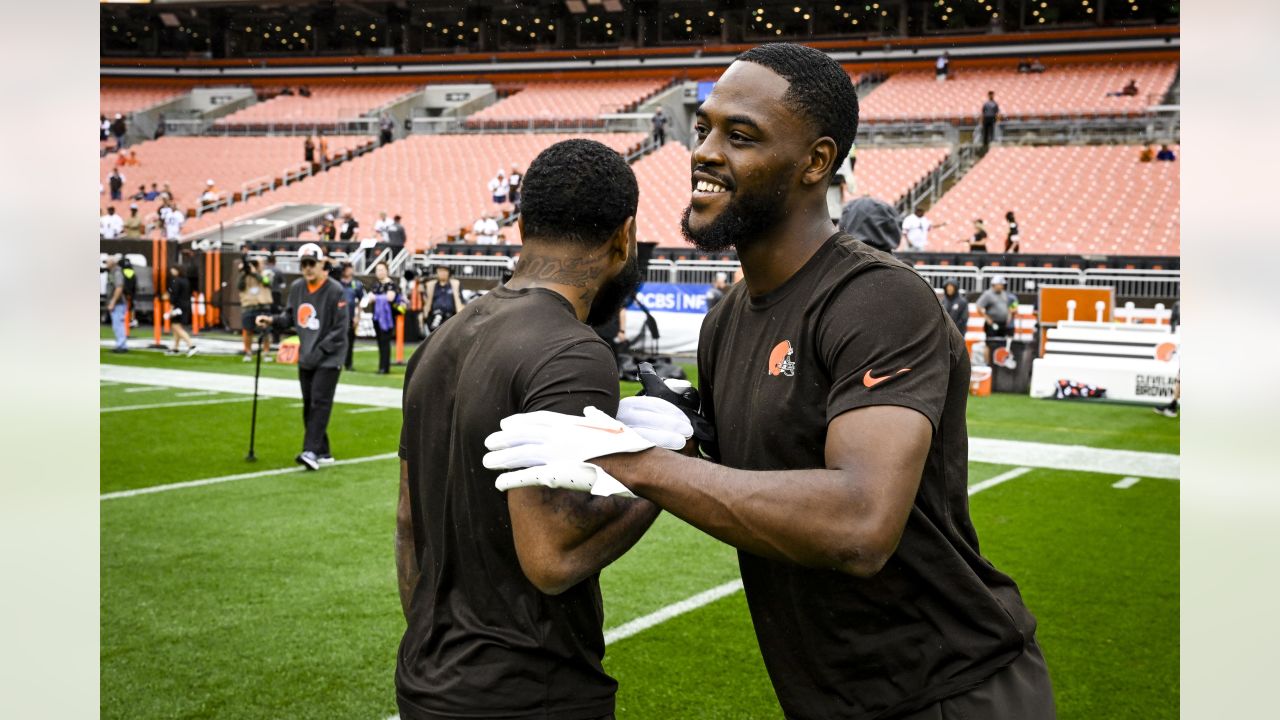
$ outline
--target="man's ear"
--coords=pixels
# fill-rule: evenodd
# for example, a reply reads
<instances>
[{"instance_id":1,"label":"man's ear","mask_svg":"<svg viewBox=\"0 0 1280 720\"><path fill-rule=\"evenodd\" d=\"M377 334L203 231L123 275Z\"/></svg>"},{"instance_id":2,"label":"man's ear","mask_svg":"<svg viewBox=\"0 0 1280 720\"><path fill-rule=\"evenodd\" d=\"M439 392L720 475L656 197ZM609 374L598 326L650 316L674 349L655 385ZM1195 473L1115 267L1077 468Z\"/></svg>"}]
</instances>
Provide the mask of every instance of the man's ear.
<instances>
[{"instance_id":1,"label":"man's ear","mask_svg":"<svg viewBox=\"0 0 1280 720\"><path fill-rule=\"evenodd\" d=\"M828 183L834 168L838 164L836 143L832 138L824 136L815 141L812 145L809 152L809 161L803 172L802 181L806 184Z\"/></svg>"},{"instance_id":2,"label":"man's ear","mask_svg":"<svg viewBox=\"0 0 1280 720\"><path fill-rule=\"evenodd\" d=\"M636 238L636 225L634 216L629 216L617 229L609 241L611 260L616 260L621 264L625 264L630 258L630 250Z\"/></svg>"}]
</instances>

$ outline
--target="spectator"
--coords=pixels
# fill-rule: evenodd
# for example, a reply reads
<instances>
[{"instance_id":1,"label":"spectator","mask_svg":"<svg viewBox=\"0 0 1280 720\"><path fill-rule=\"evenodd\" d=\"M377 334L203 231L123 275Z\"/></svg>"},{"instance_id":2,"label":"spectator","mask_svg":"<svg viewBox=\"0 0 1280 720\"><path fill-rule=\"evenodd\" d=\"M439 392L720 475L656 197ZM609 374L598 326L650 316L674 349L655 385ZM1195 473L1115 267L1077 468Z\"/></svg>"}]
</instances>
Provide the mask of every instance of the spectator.
<instances>
[{"instance_id":1,"label":"spectator","mask_svg":"<svg viewBox=\"0 0 1280 720\"><path fill-rule=\"evenodd\" d=\"M123 165L130 166L140 166L141 163L137 156L136 150L130 149L121 155Z\"/></svg>"},{"instance_id":2,"label":"spectator","mask_svg":"<svg viewBox=\"0 0 1280 720\"><path fill-rule=\"evenodd\" d=\"M319 230L318 234L322 242L329 243L334 241L337 236L337 229L335 223L335 217L331 214L326 214Z\"/></svg>"},{"instance_id":3,"label":"spectator","mask_svg":"<svg viewBox=\"0 0 1280 720\"><path fill-rule=\"evenodd\" d=\"M1005 290L1005 277L998 275L992 278L990 288L981 295L976 303L985 315L984 325L989 347L993 348L1002 343L1009 334L1009 326L1018 303L1016 296Z\"/></svg>"},{"instance_id":4,"label":"spectator","mask_svg":"<svg viewBox=\"0 0 1280 720\"><path fill-rule=\"evenodd\" d=\"M1140 93L1136 83L1136 79L1131 79L1120 91L1111 91L1105 94L1108 97L1129 97L1136 96Z\"/></svg>"},{"instance_id":5,"label":"spectator","mask_svg":"<svg viewBox=\"0 0 1280 720\"><path fill-rule=\"evenodd\" d=\"M152 138L157 140L164 136L166 131L166 121L164 113L158 113L156 121L156 127Z\"/></svg>"},{"instance_id":6,"label":"spectator","mask_svg":"<svg viewBox=\"0 0 1280 720\"><path fill-rule=\"evenodd\" d=\"M425 294L430 303L428 311L428 332L434 332L442 324L462 309L463 305L459 281L452 278L452 269L446 265L436 265L436 278L426 283Z\"/></svg>"},{"instance_id":7,"label":"spectator","mask_svg":"<svg viewBox=\"0 0 1280 720\"><path fill-rule=\"evenodd\" d=\"M164 300L169 304L168 315L172 332L174 336L174 346L167 354L175 355L180 353L181 342L186 342L188 347L187 357L192 357L198 352L191 337L185 329L183 324L190 324L192 315L192 291L188 280L183 276L179 267L173 266L168 269L169 276Z\"/></svg>"},{"instance_id":8,"label":"spectator","mask_svg":"<svg viewBox=\"0 0 1280 720\"><path fill-rule=\"evenodd\" d=\"M130 217L123 224L123 237L127 239L142 239L145 230L145 226L141 217L139 217L139 209L137 204L130 204Z\"/></svg>"},{"instance_id":9,"label":"spectator","mask_svg":"<svg viewBox=\"0 0 1280 720\"><path fill-rule=\"evenodd\" d=\"M1143 163L1152 162L1155 157L1155 151L1151 145L1146 145L1140 153L1139 161Z\"/></svg>"},{"instance_id":10,"label":"spectator","mask_svg":"<svg viewBox=\"0 0 1280 720\"><path fill-rule=\"evenodd\" d=\"M509 192L508 197L516 212L519 212L521 199L520 190L522 179L522 175L517 165L512 165L511 171L508 177Z\"/></svg>"},{"instance_id":11,"label":"spectator","mask_svg":"<svg viewBox=\"0 0 1280 720\"><path fill-rule=\"evenodd\" d=\"M941 302L947 314L956 326L962 336L966 335L969 313L969 304L964 294L958 291L958 281L954 278L947 278L944 283L944 290Z\"/></svg>"},{"instance_id":12,"label":"spectator","mask_svg":"<svg viewBox=\"0 0 1280 720\"><path fill-rule=\"evenodd\" d=\"M893 207L884 202L869 196L864 196L848 202L842 210L838 225L839 229L867 245L880 251L892 254L900 242L902 231L897 212Z\"/></svg>"},{"instance_id":13,"label":"spectator","mask_svg":"<svg viewBox=\"0 0 1280 720\"><path fill-rule=\"evenodd\" d=\"M949 53L944 51L942 55L938 57L935 63L935 80L939 82L945 82L949 76L949 68L950 64Z\"/></svg>"},{"instance_id":14,"label":"spectator","mask_svg":"<svg viewBox=\"0 0 1280 720\"><path fill-rule=\"evenodd\" d=\"M130 200L135 201L142 201L146 199L146 190L145 185L140 185L138 190L135 194L130 197Z\"/></svg>"},{"instance_id":15,"label":"spectator","mask_svg":"<svg viewBox=\"0 0 1280 720\"><path fill-rule=\"evenodd\" d=\"M1007 211L1005 218L1008 223L1008 236L1004 253L1016 253L1020 252L1020 230L1013 211Z\"/></svg>"},{"instance_id":16,"label":"spectator","mask_svg":"<svg viewBox=\"0 0 1280 720\"><path fill-rule=\"evenodd\" d=\"M200 201L202 205L206 205L216 203L218 199L218 194L216 190L214 180L209 178L206 183L206 189L200 197Z\"/></svg>"},{"instance_id":17,"label":"spectator","mask_svg":"<svg viewBox=\"0 0 1280 720\"><path fill-rule=\"evenodd\" d=\"M991 141L994 137L995 127L1000 115L1000 109L994 98L994 91L988 91L988 98L984 103L981 110L982 134L982 144L984 148L988 147Z\"/></svg>"},{"instance_id":18,"label":"spectator","mask_svg":"<svg viewBox=\"0 0 1280 720\"><path fill-rule=\"evenodd\" d=\"M299 96L308 98L311 96L311 92L308 86L299 86L298 91Z\"/></svg>"},{"instance_id":19,"label":"spectator","mask_svg":"<svg viewBox=\"0 0 1280 720\"><path fill-rule=\"evenodd\" d=\"M124 293L125 280L118 255L108 256L106 263L106 308L110 317L115 343L112 353L128 353L125 322L126 304ZM109 214L114 214L113 209L109 208Z\"/></svg>"},{"instance_id":20,"label":"spectator","mask_svg":"<svg viewBox=\"0 0 1280 720\"><path fill-rule=\"evenodd\" d=\"M380 145L385 145L391 143L394 138L394 121L390 114L384 111L380 120Z\"/></svg>"},{"instance_id":21,"label":"spectator","mask_svg":"<svg viewBox=\"0 0 1280 720\"><path fill-rule=\"evenodd\" d=\"M117 153L125 148L125 137L127 133L127 124L121 113L116 113L110 127L111 134L114 136Z\"/></svg>"},{"instance_id":22,"label":"spectator","mask_svg":"<svg viewBox=\"0 0 1280 720\"><path fill-rule=\"evenodd\" d=\"M354 241L359 225L358 221L354 219L352 211L347 210L343 215L338 238L342 243Z\"/></svg>"},{"instance_id":23,"label":"spectator","mask_svg":"<svg viewBox=\"0 0 1280 720\"><path fill-rule=\"evenodd\" d=\"M1176 160L1175 154L1167 144L1162 144L1160 151L1156 154L1155 159L1158 161L1167 161L1171 162Z\"/></svg>"},{"instance_id":24,"label":"spectator","mask_svg":"<svg viewBox=\"0 0 1280 720\"><path fill-rule=\"evenodd\" d=\"M478 245L494 245L498 244L499 225L492 214L487 213L473 224L473 242Z\"/></svg>"},{"instance_id":25,"label":"spectator","mask_svg":"<svg viewBox=\"0 0 1280 720\"><path fill-rule=\"evenodd\" d=\"M110 199L114 201L120 201L123 199L122 194L123 185L125 180L124 176L120 173L118 169L113 169L111 174L108 179L108 186L110 193Z\"/></svg>"},{"instance_id":26,"label":"spectator","mask_svg":"<svg viewBox=\"0 0 1280 720\"><path fill-rule=\"evenodd\" d=\"M712 309L723 299L724 295L729 289L728 276L726 272L717 272L714 277L712 285L706 293L706 303L708 313Z\"/></svg>"},{"instance_id":27,"label":"spectator","mask_svg":"<svg viewBox=\"0 0 1280 720\"><path fill-rule=\"evenodd\" d=\"M237 286L242 313L242 325L243 361L248 362L253 360L252 345L253 336L258 328L256 320L258 316L270 317L273 300L269 287L263 282L258 261L253 259L244 259L241 264ZM270 350L270 338L264 337L262 344L262 350L265 356Z\"/></svg>"},{"instance_id":28,"label":"spectator","mask_svg":"<svg viewBox=\"0 0 1280 720\"><path fill-rule=\"evenodd\" d=\"M917 206L912 214L903 221L902 231L906 238L909 249L918 252L926 252L929 244L928 237L929 233L933 226L932 222L924 216L924 211L921 206ZM945 222L936 227L945 227Z\"/></svg>"},{"instance_id":29,"label":"spectator","mask_svg":"<svg viewBox=\"0 0 1280 720\"><path fill-rule=\"evenodd\" d=\"M386 262L379 262L374 269L376 281L372 291L373 311L373 321L379 356L378 374L389 374L391 350L391 344L394 337L395 315L404 311L404 304L399 294L398 287L392 280Z\"/></svg>"},{"instance_id":30,"label":"spectator","mask_svg":"<svg viewBox=\"0 0 1280 720\"><path fill-rule=\"evenodd\" d=\"M488 185L494 204L500 206L506 202L509 194L509 182L502 169L498 169L495 177L489 181Z\"/></svg>"},{"instance_id":31,"label":"spectator","mask_svg":"<svg viewBox=\"0 0 1280 720\"><path fill-rule=\"evenodd\" d=\"M975 219L974 224L974 234L970 240L963 240L960 242L967 242L969 248L969 252L978 253L984 253L988 252L987 243L988 234L983 219Z\"/></svg>"},{"instance_id":32,"label":"spectator","mask_svg":"<svg viewBox=\"0 0 1280 720\"><path fill-rule=\"evenodd\" d=\"M389 242L388 231L392 224L391 220L388 220L386 211L379 212L379 219L375 222L374 229L381 241L385 243Z\"/></svg>"},{"instance_id":33,"label":"spectator","mask_svg":"<svg viewBox=\"0 0 1280 720\"><path fill-rule=\"evenodd\" d=\"M1028 72L1036 74L1045 73L1046 67L1038 58L1033 58L1028 68Z\"/></svg>"},{"instance_id":34,"label":"spectator","mask_svg":"<svg viewBox=\"0 0 1280 720\"><path fill-rule=\"evenodd\" d=\"M169 185L166 183L163 188L159 195L160 199L171 202L174 200L174 196L170 189Z\"/></svg>"},{"instance_id":35,"label":"spectator","mask_svg":"<svg viewBox=\"0 0 1280 720\"><path fill-rule=\"evenodd\" d=\"M120 216L116 215L114 206L109 206L106 211L106 214L100 217L100 235L102 239L111 240L119 238L123 232L124 226L123 220Z\"/></svg>"},{"instance_id":36,"label":"spectator","mask_svg":"<svg viewBox=\"0 0 1280 720\"><path fill-rule=\"evenodd\" d=\"M161 207L161 219L165 229L166 240L175 241L180 239L182 227L185 222L185 213L170 202Z\"/></svg>"},{"instance_id":37,"label":"spectator","mask_svg":"<svg viewBox=\"0 0 1280 720\"><path fill-rule=\"evenodd\" d=\"M387 230L387 243L397 252L405 247L406 241L406 235L405 230L402 224L400 215L395 215L391 224Z\"/></svg>"},{"instance_id":38,"label":"spectator","mask_svg":"<svg viewBox=\"0 0 1280 720\"><path fill-rule=\"evenodd\" d=\"M316 145L311 135L308 135L304 142L304 162L309 166L315 163L315 155Z\"/></svg>"},{"instance_id":39,"label":"spectator","mask_svg":"<svg viewBox=\"0 0 1280 720\"><path fill-rule=\"evenodd\" d=\"M652 138L655 144L661 146L665 144L665 129L669 119L665 115L662 107L658 107L651 119L652 127Z\"/></svg>"},{"instance_id":40,"label":"spectator","mask_svg":"<svg viewBox=\"0 0 1280 720\"><path fill-rule=\"evenodd\" d=\"M345 368L350 371L355 371L353 360L354 348L359 321L359 306L365 295L365 289L363 283L355 278L354 266L345 262L340 268L340 280L348 313L348 345L345 360Z\"/></svg>"},{"instance_id":41,"label":"spectator","mask_svg":"<svg viewBox=\"0 0 1280 720\"><path fill-rule=\"evenodd\" d=\"M158 199L161 194L157 187L157 184L153 182L151 185L151 189L145 192L143 199L146 201L153 201Z\"/></svg>"},{"instance_id":42,"label":"spectator","mask_svg":"<svg viewBox=\"0 0 1280 720\"><path fill-rule=\"evenodd\" d=\"M100 142L104 142L108 140L111 134L111 124L104 114L100 114Z\"/></svg>"},{"instance_id":43,"label":"spectator","mask_svg":"<svg viewBox=\"0 0 1280 720\"><path fill-rule=\"evenodd\" d=\"M328 143L322 132L318 133L318 146L320 162L322 165L327 164L329 158L328 153Z\"/></svg>"}]
</instances>

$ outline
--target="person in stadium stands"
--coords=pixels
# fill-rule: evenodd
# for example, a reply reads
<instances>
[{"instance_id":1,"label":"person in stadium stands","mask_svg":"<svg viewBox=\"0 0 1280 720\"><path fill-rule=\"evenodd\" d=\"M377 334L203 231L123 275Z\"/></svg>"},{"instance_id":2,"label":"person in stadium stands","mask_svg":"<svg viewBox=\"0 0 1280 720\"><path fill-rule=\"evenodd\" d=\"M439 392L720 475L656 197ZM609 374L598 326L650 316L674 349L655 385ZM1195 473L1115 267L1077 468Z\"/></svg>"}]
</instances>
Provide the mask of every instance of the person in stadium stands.
<instances>
[{"instance_id":1,"label":"person in stadium stands","mask_svg":"<svg viewBox=\"0 0 1280 720\"><path fill-rule=\"evenodd\" d=\"M298 370L302 396L305 432L302 452L294 460L313 472L322 465L334 462L327 433L336 388L346 353L348 316L345 300L339 283L328 277L323 268L326 260L320 246L306 242L298 251L302 276L290 286L286 305L282 312L274 315L259 315L255 322L259 328L275 327L284 330L293 329L299 336Z\"/></svg>"},{"instance_id":2,"label":"person in stadium stands","mask_svg":"<svg viewBox=\"0 0 1280 720\"><path fill-rule=\"evenodd\" d=\"M948 79L950 62L949 53L945 52L938 57L935 63L935 80L942 83Z\"/></svg>"},{"instance_id":3,"label":"person in stadium stands","mask_svg":"<svg viewBox=\"0 0 1280 720\"><path fill-rule=\"evenodd\" d=\"M348 210L342 216L338 239L343 242L351 242L355 239L359 226L359 222L353 218L352 211Z\"/></svg>"},{"instance_id":4,"label":"person in stadium stands","mask_svg":"<svg viewBox=\"0 0 1280 720\"><path fill-rule=\"evenodd\" d=\"M160 192L157 187L157 184L153 182L150 189L145 192L143 199L147 201L153 201L158 199L160 195Z\"/></svg>"},{"instance_id":5,"label":"person in stadium stands","mask_svg":"<svg viewBox=\"0 0 1280 720\"><path fill-rule=\"evenodd\" d=\"M139 186L139 190L129 198L134 201L145 201L147 192L146 191L145 184Z\"/></svg>"},{"instance_id":6,"label":"person in stadium stands","mask_svg":"<svg viewBox=\"0 0 1280 720\"><path fill-rule=\"evenodd\" d=\"M1175 155L1171 148L1166 144L1162 144L1160 149L1154 158L1158 161L1175 161L1176 159Z\"/></svg>"},{"instance_id":7,"label":"person in stadium stands","mask_svg":"<svg viewBox=\"0 0 1280 720\"><path fill-rule=\"evenodd\" d=\"M849 75L821 51L792 44L765 44L738 55L697 112L699 144L691 156L693 197L681 223L688 238L705 251L736 247L746 276L705 319L698 347L702 411L719 438L702 446L720 465L655 448L622 455L613 443L628 432L599 418L547 413L507 417L488 440L487 468L535 467L500 477L497 487L568 486L612 496L630 491L739 549L741 575L763 658L784 713L789 718L982 718L986 720L1049 720L1055 716L1051 685L1035 636L1036 621L1021 599L1017 585L982 556L968 510L966 404L971 372L964 344L929 285L908 266L832 230L825 208L825 186L856 133L857 99ZM683 412L666 405L643 422L674 432Z\"/></svg>"},{"instance_id":8,"label":"person in stadium stands","mask_svg":"<svg viewBox=\"0 0 1280 720\"><path fill-rule=\"evenodd\" d=\"M1155 151L1152 145L1147 145L1140 151L1139 160L1142 163L1152 162L1155 157Z\"/></svg>"},{"instance_id":9,"label":"person in stadium stands","mask_svg":"<svg viewBox=\"0 0 1280 720\"><path fill-rule=\"evenodd\" d=\"M1032 58L1027 71L1034 74L1041 74L1045 72L1046 66L1037 58Z\"/></svg>"},{"instance_id":10,"label":"person in stadium stands","mask_svg":"<svg viewBox=\"0 0 1280 720\"><path fill-rule=\"evenodd\" d=\"M988 346L992 348L1002 344L1011 332L1011 326L1018 303L1017 296L1006 290L1005 276L997 275L992 278L990 287L980 295L975 305L985 314L984 328Z\"/></svg>"},{"instance_id":11,"label":"person in stadium stands","mask_svg":"<svg viewBox=\"0 0 1280 720\"><path fill-rule=\"evenodd\" d=\"M102 239L111 240L119 238L123 232L124 228L124 223L122 218L116 214L114 206L109 206L104 215L100 217L100 236Z\"/></svg>"},{"instance_id":12,"label":"person in stadium stands","mask_svg":"<svg viewBox=\"0 0 1280 720\"><path fill-rule=\"evenodd\" d=\"M400 595L407 625L396 659L397 703L402 720L433 718L613 718L617 683L603 671L603 616L598 573L639 539L659 513L651 502L533 489L494 493L494 473L482 466L483 440L510 413L541 410L578 413L593 405L611 416L619 409L619 379L609 349L589 327L615 313L640 280L634 220L639 192L633 172L617 152L593 140L575 139L554 144L535 158L523 180L522 253L512 279L487 293L424 341L410 360L405 377L396 550Z\"/></svg>"},{"instance_id":13,"label":"person in stadium stands","mask_svg":"<svg viewBox=\"0 0 1280 720\"><path fill-rule=\"evenodd\" d=\"M124 295L124 287L125 281L119 255L110 255L106 261L106 308L111 321L115 343L112 349L113 353L128 353L125 321L127 305Z\"/></svg>"},{"instance_id":14,"label":"person in stadium stands","mask_svg":"<svg viewBox=\"0 0 1280 720\"><path fill-rule=\"evenodd\" d=\"M157 114L155 130L153 134L153 140L157 140L164 136L166 129L166 123L165 114L162 112Z\"/></svg>"},{"instance_id":15,"label":"person in stadium stands","mask_svg":"<svg viewBox=\"0 0 1280 720\"><path fill-rule=\"evenodd\" d=\"M105 114L100 114L100 142L104 142L108 140L110 136L110 132L111 124L106 117Z\"/></svg>"},{"instance_id":16,"label":"person in stadium stands","mask_svg":"<svg viewBox=\"0 0 1280 720\"><path fill-rule=\"evenodd\" d=\"M472 229L472 242L478 245L494 245L498 243L499 226L492 214L487 213L477 220Z\"/></svg>"},{"instance_id":17,"label":"person in stadium stands","mask_svg":"<svg viewBox=\"0 0 1280 720\"><path fill-rule=\"evenodd\" d=\"M130 217L123 222L123 237L126 239L142 239L145 230L145 226L143 221L139 214L139 209L137 204L130 204Z\"/></svg>"},{"instance_id":18,"label":"person in stadium stands","mask_svg":"<svg viewBox=\"0 0 1280 720\"><path fill-rule=\"evenodd\" d=\"M902 232L905 237L909 249L919 252L927 251L929 243L928 238L930 230L934 227L931 221L924 216L924 208L918 205L912 214L907 216L902 225ZM938 228L945 227L946 223L938 224Z\"/></svg>"},{"instance_id":19,"label":"person in stadium stands","mask_svg":"<svg viewBox=\"0 0 1280 720\"><path fill-rule=\"evenodd\" d=\"M354 268L350 263L345 263L340 266L339 276L348 312L348 344L344 364L346 370L354 372L354 348L359 321L359 308L365 296L365 289L363 283L355 278Z\"/></svg>"},{"instance_id":20,"label":"person in stadium stands","mask_svg":"<svg viewBox=\"0 0 1280 720\"><path fill-rule=\"evenodd\" d=\"M116 113L110 127L111 133L115 139L115 148L118 153L125 148L127 129L126 121L121 113Z\"/></svg>"},{"instance_id":21,"label":"person in stadium stands","mask_svg":"<svg viewBox=\"0 0 1280 720\"><path fill-rule=\"evenodd\" d=\"M493 202L500 208L502 204L506 202L509 194L509 182L505 175L503 170L499 167L495 176L488 182L488 186Z\"/></svg>"},{"instance_id":22,"label":"person in stadium stands","mask_svg":"<svg viewBox=\"0 0 1280 720\"><path fill-rule=\"evenodd\" d=\"M441 264L436 266L434 279L426 283L424 291L429 304L427 309L428 317L427 327L428 331L434 331L463 308L463 301L461 295L461 283L456 279L452 278L452 269L447 265Z\"/></svg>"},{"instance_id":23,"label":"person in stadium stands","mask_svg":"<svg viewBox=\"0 0 1280 720\"><path fill-rule=\"evenodd\" d=\"M664 146L666 137L666 126L669 120L665 115L662 107L658 107L651 119L652 129L652 140L659 146Z\"/></svg>"},{"instance_id":24,"label":"person in stadium stands","mask_svg":"<svg viewBox=\"0 0 1280 720\"><path fill-rule=\"evenodd\" d=\"M298 96L309 98L312 94L308 86L299 86L298 91Z\"/></svg>"},{"instance_id":25,"label":"person in stadium stands","mask_svg":"<svg viewBox=\"0 0 1280 720\"><path fill-rule=\"evenodd\" d=\"M379 219L375 222L374 231L383 244L389 242L388 230L393 223L388 219L386 210L379 213Z\"/></svg>"},{"instance_id":26,"label":"person in stadium stands","mask_svg":"<svg viewBox=\"0 0 1280 720\"><path fill-rule=\"evenodd\" d=\"M168 271L169 276L164 299L169 305L169 315L170 325L174 338L174 344L167 354L176 355L181 352L181 344L185 341L188 347L187 357L193 357L198 351L191 336L184 328L184 324L189 324L193 315L192 310L192 291L189 283L178 266L171 266Z\"/></svg>"},{"instance_id":27,"label":"person in stadium stands","mask_svg":"<svg viewBox=\"0 0 1280 720\"><path fill-rule=\"evenodd\" d=\"M959 292L958 281L954 278L947 278L944 283L944 291L940 300L947 314L956 326L962 336L966 335L969 313L969 303L964 294Z\"/></svg>"},{"instance_id":28,"label":"person in stadium stands","mask_svg":"<svg viewBox=\"0 0 1280 720\"><path fill-rule=\"evenodd\" d=\"M388 112L383 112L380 121L380 145L385 145L391 143L394 138L394 128L395 124L393 119Z\"/></svg>"},{"instance_id":29,"label":"person in stadium stands","mask_svg":"<svg viewBox=\"0 0 1280 720\"><path fill-rule=\"evenodd\" d=\"M512 165L508 180L509 192L508 197L509 201L513 206L516 212L519 212L521 199L520 190L522 175L517 165Z\"/></svg>"},{"instance_id":30,"label":"person in stadium stands","mask_svg":"<svg viewBox=\"0 0 1280 720\"><path fill-rule=\"evenodd\" d=\"M896 209L887 203L869 196L862 196L847 203L842 210L838 226L839 230L877 250L892 254L900 242L902 231Z\"/></svg>"},{"instance_id":31,"label":"person in stadium stands","mask_svg":"<svg viewBox=\"0 0 1280 720\"><path fill-rule=\"evenodd\" d=\"M988 147L994 136L996 124L1000 115L999 105L995 102L994 91L988 91L988 98L981 107L981 130L982 144L984 148Z\"/></svg>"},{"instance_id":32,"label":"person in stadium stands","mask_svg":"<svg viewBox=\"0 0 1280 720\"><path fill-rule=\"evenodd\" d=\"M392 224L388 227L386 232L387 238L387 243L392 247L395 252L399 252L406 245L406 235L405 230L401 222L401 216L397 214L393 216Z\"/></svg>"},{"instance_id":33,"label":"person in stadium stands","mask_svg":"<svg viewBox=\"0 0 1280 720\"><path fill-rule=\"evenodd\" d=\"M387 263L379 262L374 266L375 282L370 295L375 334L379 356L378 374L390 374L391 348L395 335L395 315L403 312L404 306L399 291L399 285L391 279Z\"/></svg>"},{"instance_id":34,"label":"person in stadium stands","mask_svg":"<svg viewBox=\"0 0 1280 720\"><path fill-rule=\"evenodd\" d=\"M1106 94L1107 97L1129 97L1139 95L1139 90L1136 83L1136 79L1132 79L1119 91L1111 91Z\"/></svg>"},{"instance_id":35,"label":"person in stadium stands","mask_svg":"<svg viewBox=\"0 0 1280 720\"><path fill-rule=\"evenodd\" d=\"M317 132L318 143L319 159L321 164L326 164L329 160L327 140L322 132Z\"/></svg>"},{"instance_id":36,"label":"person in stadium stands","mask_svg":"<svg viewBox=\"0 0 1280 720\"><path fill-rule=\"evenodd\" d=\"M254 360L251 346L257 325L257 316L271 316L272 297L270 287L263 280L259 263L256 259L247 259L242 261L237 286L242 313L242 326L243 360L247 362ZM264 336L262 351L269 361L270 343L269 336Z\"/></svg>"},{"instance_id":37,"label":"person in stadium stands","mask_svg":"<svg viewBox=\"0 0 1280 720\"><path fill-rule=\"evenodd\" d=\"M206 182L206 186L204 191L200 197L200 202L204 205L215 203L218 201L218 194L216 190L214 179L208 179Z\"/></svg>"},{"instance_id":38,"label":"person in stadium stands","mask_svg":"<svg viewBox=\"0 0 1280 720\"><path fill-rule=\"evenodd\" d=\"M160 199L166 201L170 201L170 202L174 200L174 196L170 188L168 183L165 183L159 195Z\"/></svg>"},{"instance_id":39,"label":"person in stadium stands","mask_svg":"<svg viewBox=\"0 0 1280 720\"><path fill-rule=\"evenodd\" d=\"M1004 253L1016 253L1020 252L1020 230L1013 211L1007 211L1005 218L1008 224L1008 233Z\"/></svg>"},{"instance_id":40,"label":"person in stadium stands","mask_svg":"<svg viewBox=\"0 0 1280 720\"><path fill-rule=\"evenodd\" d=\"M164 226L167 240L176 241L180 239L183 225L185 222L185 213L170 201L161 206L161 220Z\"/></svg>"},{"instance_id":41,"label":"person in stadium stands","mask_svg":"<svg viewBox=\"0 0 1280 720\"><path fill-rule=\"evenodd\" d=\"M113 168L112 172L108 179L108 186L110 193L110 199L114 201L119 201L123 200L122 191L125 179L118 169Z\"/></svg>"},{"instance_id":42,"label":"person in stadium stands","mask_svg":"<svg viewBox=\"0 0 1280 720\"><path fill-rule=\"evenodd\" d=\"M304 141L304 162L309 166L315 162L315 156L316 144L312 136L308 135Z\"/></svg>"},{"instance_id":43,"label":"person in stadium stands","mask_svg":"<svg viewBox=\"0 0 1280 720\"><path fill-rule=\"evenodd\" d=\"M974 220L974 232L971 238L961 240L961 242L967 244L969 252L974 253L988 253L987 240L989 236L983 220L979 218Z\"/></svg>"}]
</instances>

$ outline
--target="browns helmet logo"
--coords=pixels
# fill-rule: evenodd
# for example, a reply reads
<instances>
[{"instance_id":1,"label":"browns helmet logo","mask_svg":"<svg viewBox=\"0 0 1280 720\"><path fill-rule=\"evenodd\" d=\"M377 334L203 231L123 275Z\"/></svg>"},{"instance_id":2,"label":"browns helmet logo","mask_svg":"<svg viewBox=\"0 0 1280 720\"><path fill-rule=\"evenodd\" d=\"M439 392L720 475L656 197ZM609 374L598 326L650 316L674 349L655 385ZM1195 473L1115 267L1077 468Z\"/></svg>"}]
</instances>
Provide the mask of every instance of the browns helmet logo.
<instances>
[{"instance_id":1,"label":"browns helmet logo","mask_svg":"<svg viewBox=\"0 0 1280 720\"><path fill-rule=\"evenodd\" d=\"M314 330L318 330L320 326L319 320L315 309L313 305L309 303L304 303L298 308L297 319L297 324L299 328L304 328Z\"/></svg>"},{"instance_id":2,"label":"browns helmet logo","mask_svg":"<svg viewBox=\"0 0 1280 720\"><path fill-rule=\"evenodd\" d=\"M771 376L785 376L790 377L794 376L796 364L793 359L794 351L792 344L787 340L783 340L774 347L770 353L768 371Z\"/></svg>"}]
</instances>

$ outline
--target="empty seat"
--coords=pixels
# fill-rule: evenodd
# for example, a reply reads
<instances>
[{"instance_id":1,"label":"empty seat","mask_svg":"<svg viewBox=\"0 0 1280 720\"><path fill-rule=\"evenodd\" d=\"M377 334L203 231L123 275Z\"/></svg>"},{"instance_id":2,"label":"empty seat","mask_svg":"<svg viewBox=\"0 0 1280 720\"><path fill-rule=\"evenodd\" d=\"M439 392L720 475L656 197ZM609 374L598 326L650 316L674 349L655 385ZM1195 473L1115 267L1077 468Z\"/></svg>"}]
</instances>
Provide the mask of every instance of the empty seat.
<instances>
[{"instance_id":1,"label":"empty seat","mask_svg":"<svg viewBox=\"0 0 1280 720\"><path fill-rule=\"evenodd\" d=\"M100 85L100 113L111 119L118 113L126 116L130 113L148 108L175 98L189 92L189 86L174 84L116 85Z\"/></svg>"},{"instance_id":2,"label":"empty seat","mask_svg":"<svg viewBox=\"0 0 1280 720\"><path fill-rule=\"evenodd\" d=\"M525 120L568 121L593 120L602 114L625 111L665 86L668 80L607 80L530 82L517 92L470 116L467 123L474 127L482 127L485 121L504 122Z\"/></svg>"},{"instance_id":3,"label":"empty seat","mask_svg":"<svg viewBox=\"0 0 1280 720\"><path fill-rule=\"evenodd\" d=\"M356 84L310 86L310 98L299 95L280 95L249 106L218 121L216 125L252 124L331 123L358 118L407 94L421 89L422 85L405 83L360 85Z\"/></svg>"}]
</instances>

